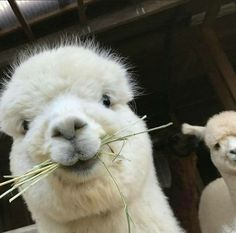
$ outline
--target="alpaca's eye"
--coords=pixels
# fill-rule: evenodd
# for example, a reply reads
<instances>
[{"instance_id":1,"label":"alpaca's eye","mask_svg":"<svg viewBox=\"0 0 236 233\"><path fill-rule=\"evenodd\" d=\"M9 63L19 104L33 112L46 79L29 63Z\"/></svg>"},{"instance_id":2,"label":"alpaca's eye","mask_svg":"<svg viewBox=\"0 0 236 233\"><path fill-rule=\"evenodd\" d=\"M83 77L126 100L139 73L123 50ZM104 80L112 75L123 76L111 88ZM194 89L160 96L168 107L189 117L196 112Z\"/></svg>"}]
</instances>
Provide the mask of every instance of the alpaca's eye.
<instances>
[{"instance_id":1,"label":"alpaca's eye","mask_svg":"<svg viewBox=\"0 0 236 233\"><path fill-rule=\"evenodd\" d=\"M24 120L22 124L23 130L24 128L24 133L26 133L29 129L29 123L31 122Z\"/></svg>"},{"instance_id":2,"label":"alpaca's eye","mask_svg":"<svg viewBox=\"0 0 236 233\"><path fill-rule=\"evenodd\" d=\"M221 144L217 143L214 145L214 149L216 150L219 150L220 149L220 145Z\"/></svg>"},{"instance_id":3,"label":"alpaca's eye","mask_svg":"<svg viewBox=\"0 0 236 233\"><path fill-rule=\"evenodd\" d=\"M109 96L107 95L103 95L102 98L102 102L104 106L109 107L111 106L111 101Z\"/></svg>"}]
</instances>

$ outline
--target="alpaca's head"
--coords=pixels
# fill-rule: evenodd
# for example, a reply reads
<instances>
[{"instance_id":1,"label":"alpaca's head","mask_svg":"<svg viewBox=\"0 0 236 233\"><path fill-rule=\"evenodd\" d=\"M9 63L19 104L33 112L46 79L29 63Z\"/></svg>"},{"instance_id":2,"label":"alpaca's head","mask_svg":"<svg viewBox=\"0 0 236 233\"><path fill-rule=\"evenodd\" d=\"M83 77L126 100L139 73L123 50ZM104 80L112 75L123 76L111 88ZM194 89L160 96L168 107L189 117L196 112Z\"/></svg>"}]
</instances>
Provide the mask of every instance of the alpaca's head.
<instances>
[{"instance_id":1,"label":"alpaca's head","mask_svg":"<svg viewBox=\"0 0 236 233\"><path fill-rule=\"evenodd\" d=\"M125 134L146 129L141 120L134 125L131 124L139 119L129 108L128 103L134 97L131 83L125 66L113 55L84 46L65 46L45 50L30 56L19 64L14 71L11 80L7 82L2 94L0 105L0 114L1 130L12 137L14 141L11 154L11 168L14 173L20 173L31 166L50 158L63 166L56 173L76 178L77 183L100 175L101 165L98 160L94 157L101 147L101 139L107 135L111 135L117 131L126 128L122 133ZM103 156L105 161L121 171L127 165L136 167L134 160L137 148L142 145L135 144L134 148L127 143L121 154L125 157L123 161L112 162L113 158L109 153L113 152L118 153L122 143L116 142L102 149L109 154ZM136 138L147 137L141 135ZM135 138L128 141L135 141Z\"/></svg>"},{"instance_id":2,"label":"alpaca's head","mask_svg":"<svg viewBox=\"0 0 236 233\"><path fill-rule=\"evenodd\" d=\"M182 130L184 134L194 135L205 141L205 143L208 147L210 149L211 155L212 160L216 167L221 171L236 171L236 112L232 111L225 111L211 117L208 121L205 127L198 126L194 126L187 124L183 124Z\"/></svg>"},{"instance_id":3,"label":"alpaca's head","mask_svg":"<svg viewBox=\"0 0 236 233\"><path fill-rule=\"evenodd\" d=\"M10 156L10 166L13 174L18 175L26 172L34 166L50 158L61 165L58 169L45 179L33 186L24 194L31 211L35 213L41 210L59 221L71 221L80 217L105 213L113 208L122 207L121 199L116 187L104 166L105 163L118 183L127 200L133 200L135 196L139 195L148 175L153 173L151 144L147 134L143 134L132 137L123 145L119 140L106 146L101 146L103 137L116 133L116 137L146 130L144 122L136 116L127 103L133 99L133 87L126 69L119 59L112 55L87 46L80 45L78 46L62 46L52 49L44 49L25 58L16 67L11 78L6 84L0 100L0 122L2 131L13 137L13 144ZM114 154L120 153L119 157L114 160ZM101 150L101 155L99 159L96 155Z\"/></svg>"}]
</instances>

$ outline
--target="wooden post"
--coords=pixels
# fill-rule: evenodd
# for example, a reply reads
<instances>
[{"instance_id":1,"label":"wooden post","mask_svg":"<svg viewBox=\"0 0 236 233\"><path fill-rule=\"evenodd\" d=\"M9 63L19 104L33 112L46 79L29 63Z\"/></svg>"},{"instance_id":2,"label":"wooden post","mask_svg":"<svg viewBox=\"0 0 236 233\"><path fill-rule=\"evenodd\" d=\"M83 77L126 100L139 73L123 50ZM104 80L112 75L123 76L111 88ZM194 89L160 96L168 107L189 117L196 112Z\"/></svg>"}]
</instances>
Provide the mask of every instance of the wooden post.
<instances>
[{"instance_id":1,"label":"wooden post","mask_svg":"<svg viewBox=\"0 0 236 233\"><path fill-rule=\"evenodd\" d=\"M195 153L192 154L184 158L178 158L170 155L169 162L171 168L172 176L172 184L170 192L170 196L171 204L174 210L176 215L180 221L182 226L187 232L196 233L201 233L198 218L198 206L200 194L199 184L198 182L199 178L197 174L196 164L197 160Z\"/></svg>"},{"instance_id":2,"label":"wooden post","mask_svg":"<svg viewBox=\"0 0 236 233\"><path fill-rule=\"evenodd\" d=\"M209 74L209 77L225 109L231 109L236 110L236 75L232 66L229 61L227 56L224 51L217 36L215 32L212 28L216 20L222 1L223 0L210 0L210 4L203 23L202 28L202 35L203 35L201 39L205 45L201 45L200 56Z\"/></svg>"},{"instance_id":3,"label":"wooden post","mask_svg":"<svg viewBox=\"0 0 236 233\"><path fill-rule=\"evenodd\" d=\"M15 0L8 0L9 3L15 15L23 29L31 42L32 41L35 39L32 31L30 27L19 8Z\"/></svg>"},{"instance_id":4,"label":"wooden post","mask_svg":"<svg viewBox=\"0 0 236 233\"><path fill-rule=\"evenodd\" d=\"M210 0L210 3L203 22L203 27L211 27L213 26L215 22L220 9L221 3L222 5L222 0Z\"/></svg>"},{"instance_id":5,"label":"wooden post","mask_svg":"<svg viewBox=\"0 0 236 233\"><path fill-rule=\"evenodd\" d=\"M87 17L85 13L84 1L82 0L77 0L78 9L79 17L80 21L82 25L86 25L87 23Z\"/></svg>"},{"instance_id":6,"label":"wooden post","mask_svg":"<svg viewBox=\"0 0 236 233\"><path fill-rule=\"evenodd\" d=\"M204 38L204 36L201 29L197 28L191 32L191 37L190 39L197 54L201 60L203 65L214 88L219 99L219 101L222 105L223 108L227 110L236 110L236 103L231 91L229 89L214 59L215 59L209 47Z\"/></svg>"},{"instance_id":7,"label":"wooden post","mask_svg":"<svg viewBox=\"0 0 236 233\"><path fill-rule=\"evenodd\" d=\"M170 188L164 190L169 198L170 203L177 218L186 232L195 233L200 233L200 230L198 218L198 205L200 197L200 194L202 187L201 181L197 169L197 157L194 152L196 145L196 143L192 136L181 134L178 128L170 128L172 127L153 133L154 148L155 154L154 160L159 176L163 178L159 181L165 181L164 184L168 184L170 179L171 180L171 184ZM163 160L159 158L164 158L168 160L171 173L171 179L169 177L168 170Z\"/></svg>"}]
</instances>

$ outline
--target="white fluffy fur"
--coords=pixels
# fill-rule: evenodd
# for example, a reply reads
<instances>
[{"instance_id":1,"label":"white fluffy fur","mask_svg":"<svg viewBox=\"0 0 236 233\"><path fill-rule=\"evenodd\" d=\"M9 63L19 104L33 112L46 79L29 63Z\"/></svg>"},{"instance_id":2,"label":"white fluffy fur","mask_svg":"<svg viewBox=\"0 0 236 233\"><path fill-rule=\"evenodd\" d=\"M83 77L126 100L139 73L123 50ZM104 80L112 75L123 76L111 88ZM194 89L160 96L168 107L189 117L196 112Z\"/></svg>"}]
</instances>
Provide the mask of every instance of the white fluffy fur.
<instances>
[{"instance_id":1,"label":"white fluffy fur","mask_svg":"<svg viewBox=\"0 0 236 233\"><path fill-rule=\"evenodd\" d=\"M101 142L101 137L107 134L111 134L120 129L127 127L127 131L122 134L142 131L147 128L142 120L128 128L131 123L137 121L138 117L131 111L127 104L133 98L133 94L126 69L119 61L112 56L93 48L74 45L59 47L52 49L46 49L27 58L18 65L13 73L11 80L7 83L2 95L0 105L0 119L2 131L13 137L14 142L10 156L10 165L13 175L22 174L38 163L50 158L61 164L69 160L71 147L70 143L62 138L52 137L52 130L54 126L67 126L68 119L75 118L87 123L86 128L76 133L77 142L85 151L96 152ZM101 163L99 161L88 171L76 172L60 168L54 173L31 188L24 195L26 202L40 233L123 233L127 232L126 218L122 202L116 187ZM183 232L176 221L156 178L153 165L151 143L147 134L142 134L129 139L121 153L126 159L118 159L113 163L111 157L103 155L102 159L107 165L115 178L127 201L134 224L132 222L132 233L179 233ZM102 94L108 94L111 98L112 104L111 108L107 108L101 102ZM27 134L23 133L22 122L25 118L31 122ZM112 149L118 153L122 143L117 142L112 144Z\"/></svg>"},{"instance_id":2,"label":"white fluffy fur","mask_svg":"<svg viewBox=\"0 0 236 233\"><path fill-rule=\"evenodd\" d=\"M219 171L223 178L220 178L210 183L204 190L201 197L199 209L199 217L202 233L236 233L236 160L236 112L232 111L225 111L210 118L205 127L195 126L184 124L182 129L183 133L195 135L204 140L206 144L210 149L212 161Z\"/></svg>"}]
</instances>

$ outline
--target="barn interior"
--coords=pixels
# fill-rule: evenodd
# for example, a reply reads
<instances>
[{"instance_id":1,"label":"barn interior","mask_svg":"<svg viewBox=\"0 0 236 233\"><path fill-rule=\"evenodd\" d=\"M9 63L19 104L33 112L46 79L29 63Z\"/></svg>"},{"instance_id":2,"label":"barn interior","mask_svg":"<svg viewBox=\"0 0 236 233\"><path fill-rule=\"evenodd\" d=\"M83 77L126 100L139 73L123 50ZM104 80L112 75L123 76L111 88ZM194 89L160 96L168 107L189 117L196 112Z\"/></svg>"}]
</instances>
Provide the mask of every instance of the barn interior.
<instances>
[{"instance_id":1,"label":"barn interior","mask_svg":"<svg viewBox=\"0 0 236 233\"><path fill-rule=\"evenodd\" d=\"M174 126L157 132L151 135L154 143L154 158L157 168L157 173L177 217L184 228L191 233L200 233L197 213L199 200L202 189L211 181L219 176L210 159L209 153L203 143L198 141L194 138L181 135L180 130L182 123L187 122L191 124L204 125L209 117L223 110L236 110L236 77L235 73L236 61L236 0L230 0L64 0L44 1L10 0L0 1L0 67L2 80L9 74L9 70L18 52L39 42L54 43L66 37L79 36L81 40L94 39L99 42L101 47L110 48L121 56L127 58L133 77L141 88L135 102L130 103L131 108L140 116L147 115L147 125L151 127L173 122ZM11 205L7 199L0 199L0 233L33 224L23 200L19 198ZM12 141L7 135L1 135L0 146L0 182L4 180L3 175L9 174L9 154ZM0 188L1 193L5 188Z\"/></svg>"}]
</instances>

